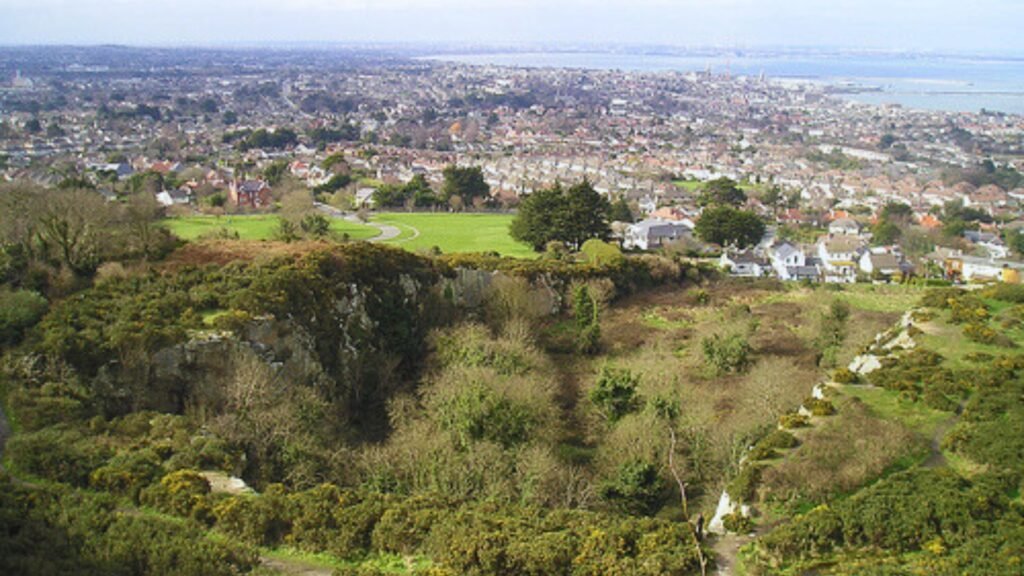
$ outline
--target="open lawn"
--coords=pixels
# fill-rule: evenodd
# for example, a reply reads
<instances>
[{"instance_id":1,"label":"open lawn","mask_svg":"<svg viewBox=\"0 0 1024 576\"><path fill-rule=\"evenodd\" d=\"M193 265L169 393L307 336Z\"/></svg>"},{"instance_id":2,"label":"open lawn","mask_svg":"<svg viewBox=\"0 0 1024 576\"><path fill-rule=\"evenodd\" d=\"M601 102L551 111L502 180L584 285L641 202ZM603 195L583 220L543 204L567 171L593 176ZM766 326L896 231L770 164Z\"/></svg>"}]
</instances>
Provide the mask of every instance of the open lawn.
<instances>
[{"instance_id":1,"label":"open lawn","mask_svg":"<svg viewBox=\"0 0 1024 576\"><path fill-rule=\"evenodd\" d=\"M273 239L278 228L278 217L273 215L249 215L245 216L192 216L172 218L165 220L166 226L176 235L185 240L191 241L208 234L214 234L221 228L238 234L240 240L268 240ZM377 229L371 226L335 219L331 219L331 230L337 234L347 234L352 239L369 239L380 234Z\"/></svg>"},{"instance_id":2,"label":"open lawn","mask_svg":"<svg viewBox=\"0 0 1024 576\"><path fill-rule=\"evenodd\" d=\"M506 256L533 258L537 255L531 248L512 239L508 229L514 215L509 214L393 213L382 213L374 216L372 221L397 227L403 232L399 237L386 242L415 251L438 247L443 253L476 252L494 251Z\"/></svg>"},{"instance_id":3,"label":"open lawn","mask_svg":"<svg viewBox=\"0 0 1024 576\"><path fill-rule=\"evenodd\" d=\"M672 183L677 187L684 189L691 192L696 191L702 187L703 183L699 181L695 180L676 180Z\"/></svg>"}]
</instances>

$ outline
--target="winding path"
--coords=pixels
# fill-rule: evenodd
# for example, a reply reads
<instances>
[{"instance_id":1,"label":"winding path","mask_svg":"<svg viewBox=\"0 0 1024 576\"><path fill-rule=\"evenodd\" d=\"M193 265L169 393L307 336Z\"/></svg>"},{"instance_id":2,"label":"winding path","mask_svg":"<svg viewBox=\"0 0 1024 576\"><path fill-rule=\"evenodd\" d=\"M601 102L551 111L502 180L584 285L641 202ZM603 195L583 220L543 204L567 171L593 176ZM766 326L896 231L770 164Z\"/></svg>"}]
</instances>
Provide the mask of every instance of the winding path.
<instances>
[{"instance_id":1,"label":"winding path","mask_svg":"<svg viewBox=\"0 0 1024 576\"><path fill-rule=\"evenodd\" d=\"M371 242L385 242L399 237L403 231L397 227L392 225L360 220L356 214L342 211L329 205L318 202L314 204L317 209L326 215L332 218L341 219L354 223L372 226L376 228L380 231L379 235L368 240ZM420 231L410 226L414 233L413 237L417 237Z\"/></svg>"}]
</instances>

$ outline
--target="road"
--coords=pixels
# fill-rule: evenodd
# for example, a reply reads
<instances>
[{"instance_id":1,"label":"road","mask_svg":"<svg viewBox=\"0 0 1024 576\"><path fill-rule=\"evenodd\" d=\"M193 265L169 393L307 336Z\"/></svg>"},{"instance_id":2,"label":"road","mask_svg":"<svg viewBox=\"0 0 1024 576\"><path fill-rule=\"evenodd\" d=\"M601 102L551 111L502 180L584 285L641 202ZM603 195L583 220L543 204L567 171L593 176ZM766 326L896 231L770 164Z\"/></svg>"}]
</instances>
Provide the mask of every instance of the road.
<instances>
[{"instance_id":1,"label":"road","mask_svg":"<svg viewBox=\"0 0 1024 576\"><path fill-rule=\"evenodd\" d=\"M383 242L397 238L402 234L399 228L392 225L373 222L364 222L358 218L356 214L342 211L336 208L322 203L317 202L313 204L319 211L330 217L344 220L355 223L368 225L377 228L381 234L368 240L371 242Z\"/></svg>"}]
</instances>

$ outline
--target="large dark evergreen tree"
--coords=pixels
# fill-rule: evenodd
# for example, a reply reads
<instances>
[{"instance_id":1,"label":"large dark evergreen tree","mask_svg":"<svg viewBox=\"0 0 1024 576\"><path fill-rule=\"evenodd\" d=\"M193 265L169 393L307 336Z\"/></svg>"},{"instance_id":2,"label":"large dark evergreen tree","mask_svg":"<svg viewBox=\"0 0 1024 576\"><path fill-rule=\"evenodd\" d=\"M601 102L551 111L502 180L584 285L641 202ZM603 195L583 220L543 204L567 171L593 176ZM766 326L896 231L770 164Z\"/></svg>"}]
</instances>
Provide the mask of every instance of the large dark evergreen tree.
<instances>
[{"instance_id":1,"label":"large dark evergreen tree","mask_svg":"<svg viewBox=\"0 0 1024 576\"><path fill-rule=\"evenodd\" d=\"M764 236L765 224L757 215L748 211L743 211L727 206L715 206L705 210L696 225L695 231L699 238L705 241L723 246L733 245L741 249L755 244Z\"/></svg>"},{"instance_id":2,"label":"large dark evergreen tree","mask_svg":"<svg viewBox=\"0 0 1024 576\"><path fill-rule=\"evenodd\" d=\"M474 198L490 199L490 188L484 179L482 171L479 167L469 167L461 168L454 165L450 165L443 170L444 181L442 192L443 199L447 200L454 196L458 196L462 198L464 205L472 206Z\"/></svg>"},{"instance_id":3,"label":"large dark evergreen tree","mask_svg":"<svg viewBox=\"0 0 1024 576\"><path fill-rule=\"evenodd\" d=\"M707 183L698 199L698 204L702 206L708 206L721 205L738 207L745 203L747 198L745 193L738 187L734 181L726 177L722 177Z\"/></svg>"},{"instance_id":4,"label":"large dark evergreen tree","mask_svg":"<svg viewBox=\"0 0 1024 576\"><path fill-rule=\"evenodd\" d=\"M526 197L520 205L518 214L511 225L510 231L513 238L529 244L539 251L552 241L561 241L577 251L586 240L593 238L606 239L609 234L608 218L610 207L608 200L593 189L590 183L585 180L565 190L558 184L550 188L537 191Z\"/></svg>"}]
</instances>

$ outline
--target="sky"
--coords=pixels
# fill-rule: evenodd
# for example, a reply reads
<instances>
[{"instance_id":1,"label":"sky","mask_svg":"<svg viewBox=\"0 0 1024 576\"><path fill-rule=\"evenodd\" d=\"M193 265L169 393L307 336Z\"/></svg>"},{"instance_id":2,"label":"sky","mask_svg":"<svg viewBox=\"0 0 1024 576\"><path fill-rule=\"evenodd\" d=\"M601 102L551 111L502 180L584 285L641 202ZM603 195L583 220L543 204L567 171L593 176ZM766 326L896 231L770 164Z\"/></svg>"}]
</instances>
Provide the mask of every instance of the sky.
<instances>
[{"instance_id":1,"label":"sky","mask_svg":"<svg viewBox=\"0 0 1024 576\"><path fill-rule=\"evenodd\" d=\"M779 46L817 46L958 52L987 52L1024 55L1024 0L421 0L0 0L0 44L85 44L192 45L271 44L309 42L360 43L590 44L651 44L742 47Z\"/></svg>"}]
</instances>

